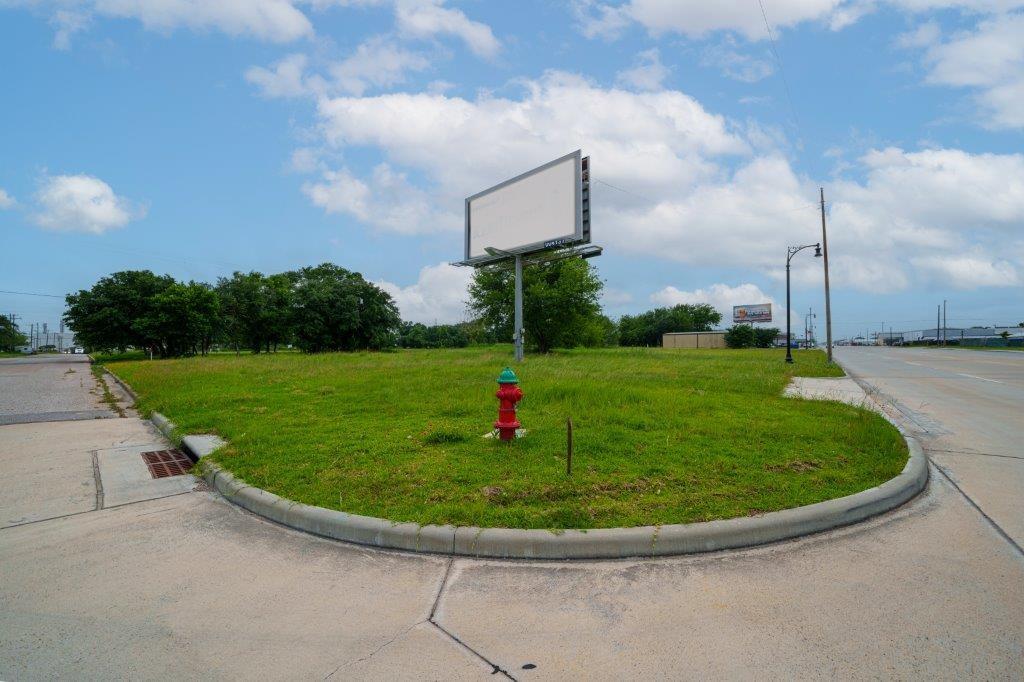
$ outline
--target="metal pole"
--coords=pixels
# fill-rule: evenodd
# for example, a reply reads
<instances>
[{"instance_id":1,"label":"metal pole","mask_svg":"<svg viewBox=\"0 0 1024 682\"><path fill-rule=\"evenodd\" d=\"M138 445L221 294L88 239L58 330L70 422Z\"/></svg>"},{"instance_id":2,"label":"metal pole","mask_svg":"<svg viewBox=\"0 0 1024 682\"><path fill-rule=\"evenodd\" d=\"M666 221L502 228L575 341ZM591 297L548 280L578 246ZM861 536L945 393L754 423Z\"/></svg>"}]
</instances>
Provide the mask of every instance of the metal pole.
<instances>
[{"instance_id":1,"label":"metal pole","mask_svg":"<svg viewBox=\"0 0 1024 682\"><path fill-rule=\"evenodd\" d=\"M821 204L822 236L822 242L824 269L825 301L826 313L826 329L827 359L830 364L833 359L831 318L830 299L830 287L828 257L828 250L826 229L825 206L823 187L820 188Z\"/></svg>"},{"instance_id":2,"label":"metal pole","mask_svg":"<svg viewBox=\"0 0 1024 682\"><path fill-rule=\"evenodd\" d=\"M936 346L939 346L940 333L941 315L941 306L937 306L937 314L936 337Z\"/></svg>"},{"instance_id":3,"label":"metal pole","mask_svg":"<svg viewBox=\"0 0 1024 682\"><path fill-rule=\"evenodd\" d=\"M521 255L515 255L515 276L514 329L515 357L515 362L521 362L523 359L523 305L522 272L522 259Z\"/></svg>"},{"instance_id":4,"label":"metal pole","mask_svg":"<svg viewBox=\"0 0 1024 682\"><path fill-rule=\"evenodd\" d=\"M787 251L786 274L786 298L787 320L786 349L786 357L785 362L792 364L794 362L791 351L791 311L790 288L790 259L792 254Z\"/></svg>"},{"instance_id":5,"label":"metal pole","mask_svg":"<svg viewBox=\"0 0 1024 682\"><path fill-rule=\"evenodd\" d=\"M947 302L944 298L943 305L943 313L942 317L943 333L943 341L942 345L947 346L948 330L946 312Z\"/></svg>"}]
</instances>

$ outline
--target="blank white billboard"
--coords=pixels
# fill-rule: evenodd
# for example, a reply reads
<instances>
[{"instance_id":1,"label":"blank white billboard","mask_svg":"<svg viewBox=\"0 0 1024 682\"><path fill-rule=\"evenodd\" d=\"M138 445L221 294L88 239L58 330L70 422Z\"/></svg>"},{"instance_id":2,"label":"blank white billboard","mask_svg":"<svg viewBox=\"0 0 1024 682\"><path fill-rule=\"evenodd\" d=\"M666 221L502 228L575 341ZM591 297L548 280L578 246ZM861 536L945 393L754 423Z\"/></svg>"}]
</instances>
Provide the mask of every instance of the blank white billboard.
<instances>
[{"instance_id":1,"label":"blank white billboard","mask_svg":"<svg viewBox=\"0 0 1024 682\"><path fill-rule=\"evenodd\" d=\"M583 241L581 203L581 151L576 151L466 199L466 260L488 259L487 247L513 252L522 253Z\"/></svg>"}]
</instances>

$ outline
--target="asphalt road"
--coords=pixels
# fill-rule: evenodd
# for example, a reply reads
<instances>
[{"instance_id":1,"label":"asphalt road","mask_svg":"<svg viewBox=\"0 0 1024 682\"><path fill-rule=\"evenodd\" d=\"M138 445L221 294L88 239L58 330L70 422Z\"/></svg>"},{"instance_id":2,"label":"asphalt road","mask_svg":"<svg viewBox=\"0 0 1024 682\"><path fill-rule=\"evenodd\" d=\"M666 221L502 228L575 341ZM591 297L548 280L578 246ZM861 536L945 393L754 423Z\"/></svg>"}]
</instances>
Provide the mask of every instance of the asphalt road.
<instances>
[{"instance_id":1,"label":"asphalt road","mask_svg":"<svg viewBox=\"0 0 1024 682\"><path fill-rule=\"evenodd\" d=\"M147 422L132 417L0 425L0 679L1024 679L1024 556L975 505L996 514L1002 507L978 494L967 483L973 475L980 491L987 469L955 470L956 454L942 464L960 488L938 473L927 492L902 508L862 525L757 549L656 560L606 562L487 562L365 549L293 532L250 515L184 477L168 489L136 473L138 451L168 446ZM932 435L947 412L931 409L939 399L926 392L929 379L904 387L889 383L912 372L884 355L891 351L865 349L848 355L917 419L928 420ZM8 376L0 360L0 395L27 385L78 396L59 405L69 411L89 409L93 400L41 365L34 380ZM960 422L944 421L935 441L966 448ZM996 381L1008 378L965 365L960 370ZM1001 459L987 456L959 456L969 462ZM15 396L2 409L24 409Z\"/></svg>"},{"instance_id":2,"label":"asphalt road","mask_svg":"<svg viewBox=\"0 0 1024 682\"><path fill-rule=\"evenodd\" d=\"M895 404L905 420L904 426L918 437L933 463L1003 532L1019 547L1024 546L1024 352L961 350L957 349L844 347L837 350L839 359L856 376L876 388L883 399Z\"/></svg>"}]
</instances>

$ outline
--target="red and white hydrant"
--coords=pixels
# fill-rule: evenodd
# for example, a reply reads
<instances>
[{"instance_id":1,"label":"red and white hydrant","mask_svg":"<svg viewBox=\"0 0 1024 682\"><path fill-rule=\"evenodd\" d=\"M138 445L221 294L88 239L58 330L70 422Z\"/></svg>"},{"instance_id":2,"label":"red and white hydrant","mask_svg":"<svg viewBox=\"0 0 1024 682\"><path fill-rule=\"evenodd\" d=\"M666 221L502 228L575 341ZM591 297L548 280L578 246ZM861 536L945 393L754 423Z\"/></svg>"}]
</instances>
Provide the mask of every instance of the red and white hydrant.
<instances>
[{"instance_id":1,"label":"red and white hydrant","mask_svg":"<svg viewBox=\"0 0 1024 682\"><path fill-rule=\"evenodd\" d=\"M502 441L511 441L515 436L516 430L522 427L516 416L516 405L522 398L524 394L518 385L518 379L511 368L506 367L498 377L499 390L495 393L500 402L498 413L498 419L493 425L499 432L499 436Z\"/></svg>"}]
</instances>

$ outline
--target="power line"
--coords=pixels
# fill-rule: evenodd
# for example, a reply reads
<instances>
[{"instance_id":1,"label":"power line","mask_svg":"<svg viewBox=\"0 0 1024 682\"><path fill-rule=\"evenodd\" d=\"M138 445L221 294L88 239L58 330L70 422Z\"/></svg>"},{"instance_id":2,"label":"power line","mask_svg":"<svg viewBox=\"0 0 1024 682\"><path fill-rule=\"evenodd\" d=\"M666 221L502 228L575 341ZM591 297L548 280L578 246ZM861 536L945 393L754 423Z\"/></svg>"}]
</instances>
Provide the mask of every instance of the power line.
<instances>
[{"instance_id":1,"label":"power line","mask_svg":"<svg viewBox=\"0 0 1024 682\"><path fill-rule=\"evenodd\" d=\"M780 55L777 49L773 33L770 26L762 0L758 0L773 54L778 64L787 100L798 134L800 134L801 128L798 116L793 102L785 73L784 66Z\"/></svg>"},{"instance_id":2,"label":"power line","mask_svg":"<svg viewBox=\"0 0 1024 682\"><path fill-rule=\"evenodd\" d=\"M27 292L0 290L0 293L6 294L21 295L43 297L58 298L63 299L66 297L62 295L56 295L40 293Z\"/></svg>"}]
</instances>

